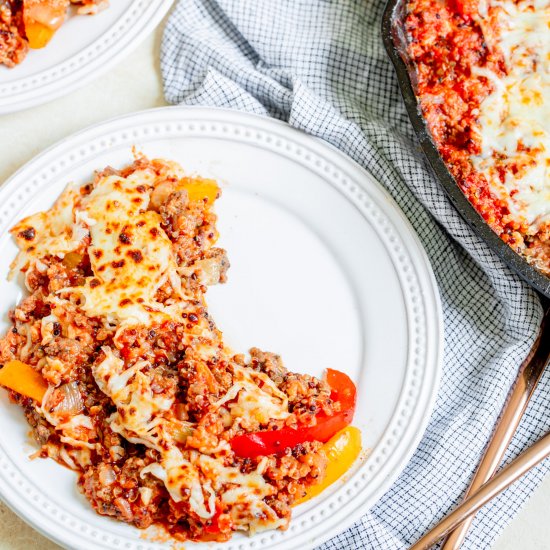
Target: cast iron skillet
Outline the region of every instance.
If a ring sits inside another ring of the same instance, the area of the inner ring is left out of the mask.
[[[502,258],[504,262],[522,277],[526,282],[550,299],[550,277],[546,276],[532,266],[519,254],[502,241],[478,213],[465,196],[444,163],[431,137],[419,105],[415,92],[414,72],[412,63],[407,54],[405,33],[403,23],[406,0],[389,0],[386,6],[382,23],[382,35],[385,47],[397,74],[398,83],[411,121],[422,148],[438,179],[450,199],[462,216],[488,245],[494,251]]]

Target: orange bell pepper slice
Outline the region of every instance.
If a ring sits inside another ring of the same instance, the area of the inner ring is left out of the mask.
[[[178,183],[178,188],[187,190],[189,200],[193,202],[204,200],[210,205],[219,197],[220,190],[215,180],[196,177],[194,178],[186,178],[181,179]]]
[[[70,3],[69,0],[50,0],[46,2],[43,0],[23,0],[23,21],[27,40],[31,49],[39,49],[46,46],[65,19],[67,9]]]
[[[26,24],[25,27],[25,31],[30,49],[41,49],[47,45],[55,33],[55,30],[40,23],[32,21]]]
[[[359,455],[361,448],[361,433],[359,429],[353,426],[347,426],[330,439],[323,447],[329,461],[326,471],[326,474],[322,482],[308,487],[305,496],[295,502],[294,505],[303,503],[318,495],[337,480],[348,471]]]
[[[31,366],[18,360],[12,360],[5,363],[3,368],[0,371],[0,385],[10,389],[20,394],[33,399],[41,403],[45,393],[48,388],[48,384],[39,372],[38,372]]]

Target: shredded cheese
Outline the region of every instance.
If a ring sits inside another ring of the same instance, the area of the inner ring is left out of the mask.
[[[89,224],[91,245],[88,251],[94,276],[87,279],[84,286],[69,290],[80,293],[84,301],[81,308],[90,316],[103,317],[113,324],[122,322],[148,324],[154,314],[163,315],[162,306],[156,301],[155,296],[158,290],[176,270],[176,263],[173,256],[171,243],[161,226],[160,216],[155,212],[147,210],[150,197],[148,192],[154,179],[154,174],[145,170],[134,172],[128,179],[110,175],[100,180],[90,195],[82,201],[82,212],[78,218]]]
[[[11,232],[15,239],[20,251],[10,267],[10,279],[17,271],[25,270],[32,264],[41,258],[51,255],[61,258],[80,247],[84,238],[89,234],[83,225],[75,222],[74,214],[80,195],[77,189],[69,185],[60,196],[52,208],[46,212],[40,212],[23,219],[12,228]]]
[[[482,149],[480,154],[472,159],[475,168],[485,176],[494,194],[505,202],[514,218],[527,225],[527,234],[535,234],[544,223],[550,223],[550,2],[546,0],[523,0],[517,3],[512,0],[487,0],[484,9],[480,11],[486,37],[491,47],[500,49],[504,57],[507,74],[501,77],[486,69],[476,71],[488,78],[493,85],[493,92],[480,104],[479,133]],[[499,32],[495,35],[491,30],[495,21]]]
[[[234,418],[247,419],[253,419],[261,423],[266,423],[271,419],[286,419],[290,414],[288,410],[288,397],[280,391],[270,378],[263,373],[243,368],[237,365],[233,365],[234,379],[237,380],[224,396],[216,404],[216,408],[230,402],[227,407]],[[255,380],[259,381],[258,385]]]

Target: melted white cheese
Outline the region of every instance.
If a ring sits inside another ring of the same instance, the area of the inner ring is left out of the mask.
[[[59,318],[53,313],[49,315],[42,318],[41,323],[41,332],[42,338],[41,345],[43,346],[49,343],[54,337],[54,327],[56,322],[59,322]]]
[[[115,356],[109,347],[104,347],[105,359],[100,363],[93,366],[92,371],[95,380],[101,391],[111,398],[118,410],[110,418],[110,423],[113,430],[136,442],[144,444],[161,452],[163,443],[170,439],[170,428],[162,417],[162,413],[170,410],[174,401],[154,392],[151,386],[151,377],[142,371],[151,365],[145,361],[139,361],[127,369],[123,360]]]
[[[487,0],[484,10],[479,11],[482,18],[491,17],[498,22],[499,31],[494,38],[491,32],[485,33],[490,46],[500,49],[504,57],[507,74],[501,77],[486,70],[477,72],[489,78],[494,87],[493,92],[480,104],[479,133],[482,149],[480,155],[472,158],[475,168],[485,175],[494,194],[505,202],[515,219],[527,225],[529,233],[536,233],[542,223],[550,221],[550,0],[527,0],[516,3],[511,0]]]
[[[228,452],[229,446],[222,440],[215,449],[204,449],[204,452],[191,451],[187,460],[178,446],[175,434],[184,427],[191,428],[192,424],[179,422],[169,415],[174,400],[163,398],[152,391],[149,377],[141,371],[149,366],[146,361],[140,361],[127,368],[123,360],[117,357],[109,347],[103,347],[105,359],[92,369],[95,380],[101,390],[111,398],[118,410],[109,418],[111,428],[131,442],[142,444],[157,450],[160,456],[159,461],[142,469],[140,476],[151,474],[162,481],[174,502],[188,500],[191,508],[200,518],[209,519],[215,514],[215,495],[220,495],[222,501],[229,506],[234,525],[244,530],[256,531],[286,525],[286,520],[279,519],[275,511],[262,500],[277,490],[262,477],[266,462],[260,464],[255,472],[244,474],[237,468],[223,466],[223,457],[213,458],[209,454]],[[287,398],[266,375],[233,365],[235,383],[226,394],[214,407],[226,405],[233,414],[265,422],[272,418],[285,418],[289,415]]]
[[[271,419],[286,419],[290,414],[288,410],[288,397],[280,391],[271,379],[263,373],[233,365],[234,384],[216,404],[217,408],[229,402],[227,407],[234,418],[249,420],[265,424]]]
[[[15,239],[20,251],[10,267],[9,278],[13,277],[16,271],[26,269],[32,264],[49,255],[62,258],[68,253],[77,249],[88,234],[87,230],[83,224],[76,221],[74,214],[80,195],[79,191],[72,186],[67,186],[50,210],[46,212],[40,212],[23,219],[12,228],[11,232]]]
[[[91,194],[82,201],[82,209],[85,215],[79,217],[90,225],[91,245],[88,250],[94,277],[88,278],[84,286],[72,290],[81,294],[84,300],[82,308],[89,316],[105,317],[110,323],[149,323],[153,315],[162,313],[163,307],[154,299],[158,289],[176,269],[171,243],[161,226],[161,217],[155,212],[147,210],[150,196],[149,191],[155,176],[151,173],[142,169],[124,179],[117,176],[103,177],[96,185]]]
[[[181,502],[184,498],[188,499],[192,510],[203,519],[210,519],[215,513],[216,494],[220,496],[222,502],[227,505],[235,527],[252,532],[279,527],[286,524],[286,520],[279,518],[274,510],[264,502],[264,498],[274,494],[277,488],[268,483],[262,475],[267,461],[266,456],[256,470],[244,475],[238,468],[224,465],[222,460],[213,458],[197,451],[190,451],[189,459],[185,459],[179,449],[173,448],[164,453],[160,463],[154,463],[144,468],[140,475],[150,474],[162,480],[174,501]]]

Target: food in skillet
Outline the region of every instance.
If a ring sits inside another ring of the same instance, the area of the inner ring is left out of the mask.
[[[541,271],[550,275],[550,1],[544,0],[408,0],[405,24],[408,40],[408,52],[415,66],[417,93],[425,119],[440,153],[451,172],[472,204],[500,237]]]
[[[237,530],[249,533],[288,526],[292,505],[316,494],[347,470],[360,452],[360,432],[351,426],[357,390],[347,375],[329,368],[324,380],[287,371],[278,355],[252,348],[249,357],[230,351],[207,310],[206,286],[225,282],[229,265],[225,250],[214,246],[218,236],[213,206],[221,191],[213,180],[187,177],[177,163],[141,157],[120,171],[108,167],[82,188],[68,186],[51,209],[23,219],[11,230],[20,250],[12,265],[12,276],[22,272],[29,295],[10,312],[12,327],[0,341],[0,384],[8,388],[11,399],[22,407],[40,448],[37,455],[54,459],[79,473],[78,486],[97,512],[144,528],[152,524],[162,525],[177,539],[225,541]]]
[[[22,62],[30,48],[35,49],[45,47],[56,31],[64,22],[71,4],[76,5],[78,14],[94,14],[108,6],[108,0],[0,0],[0,63],[12,68]]]

